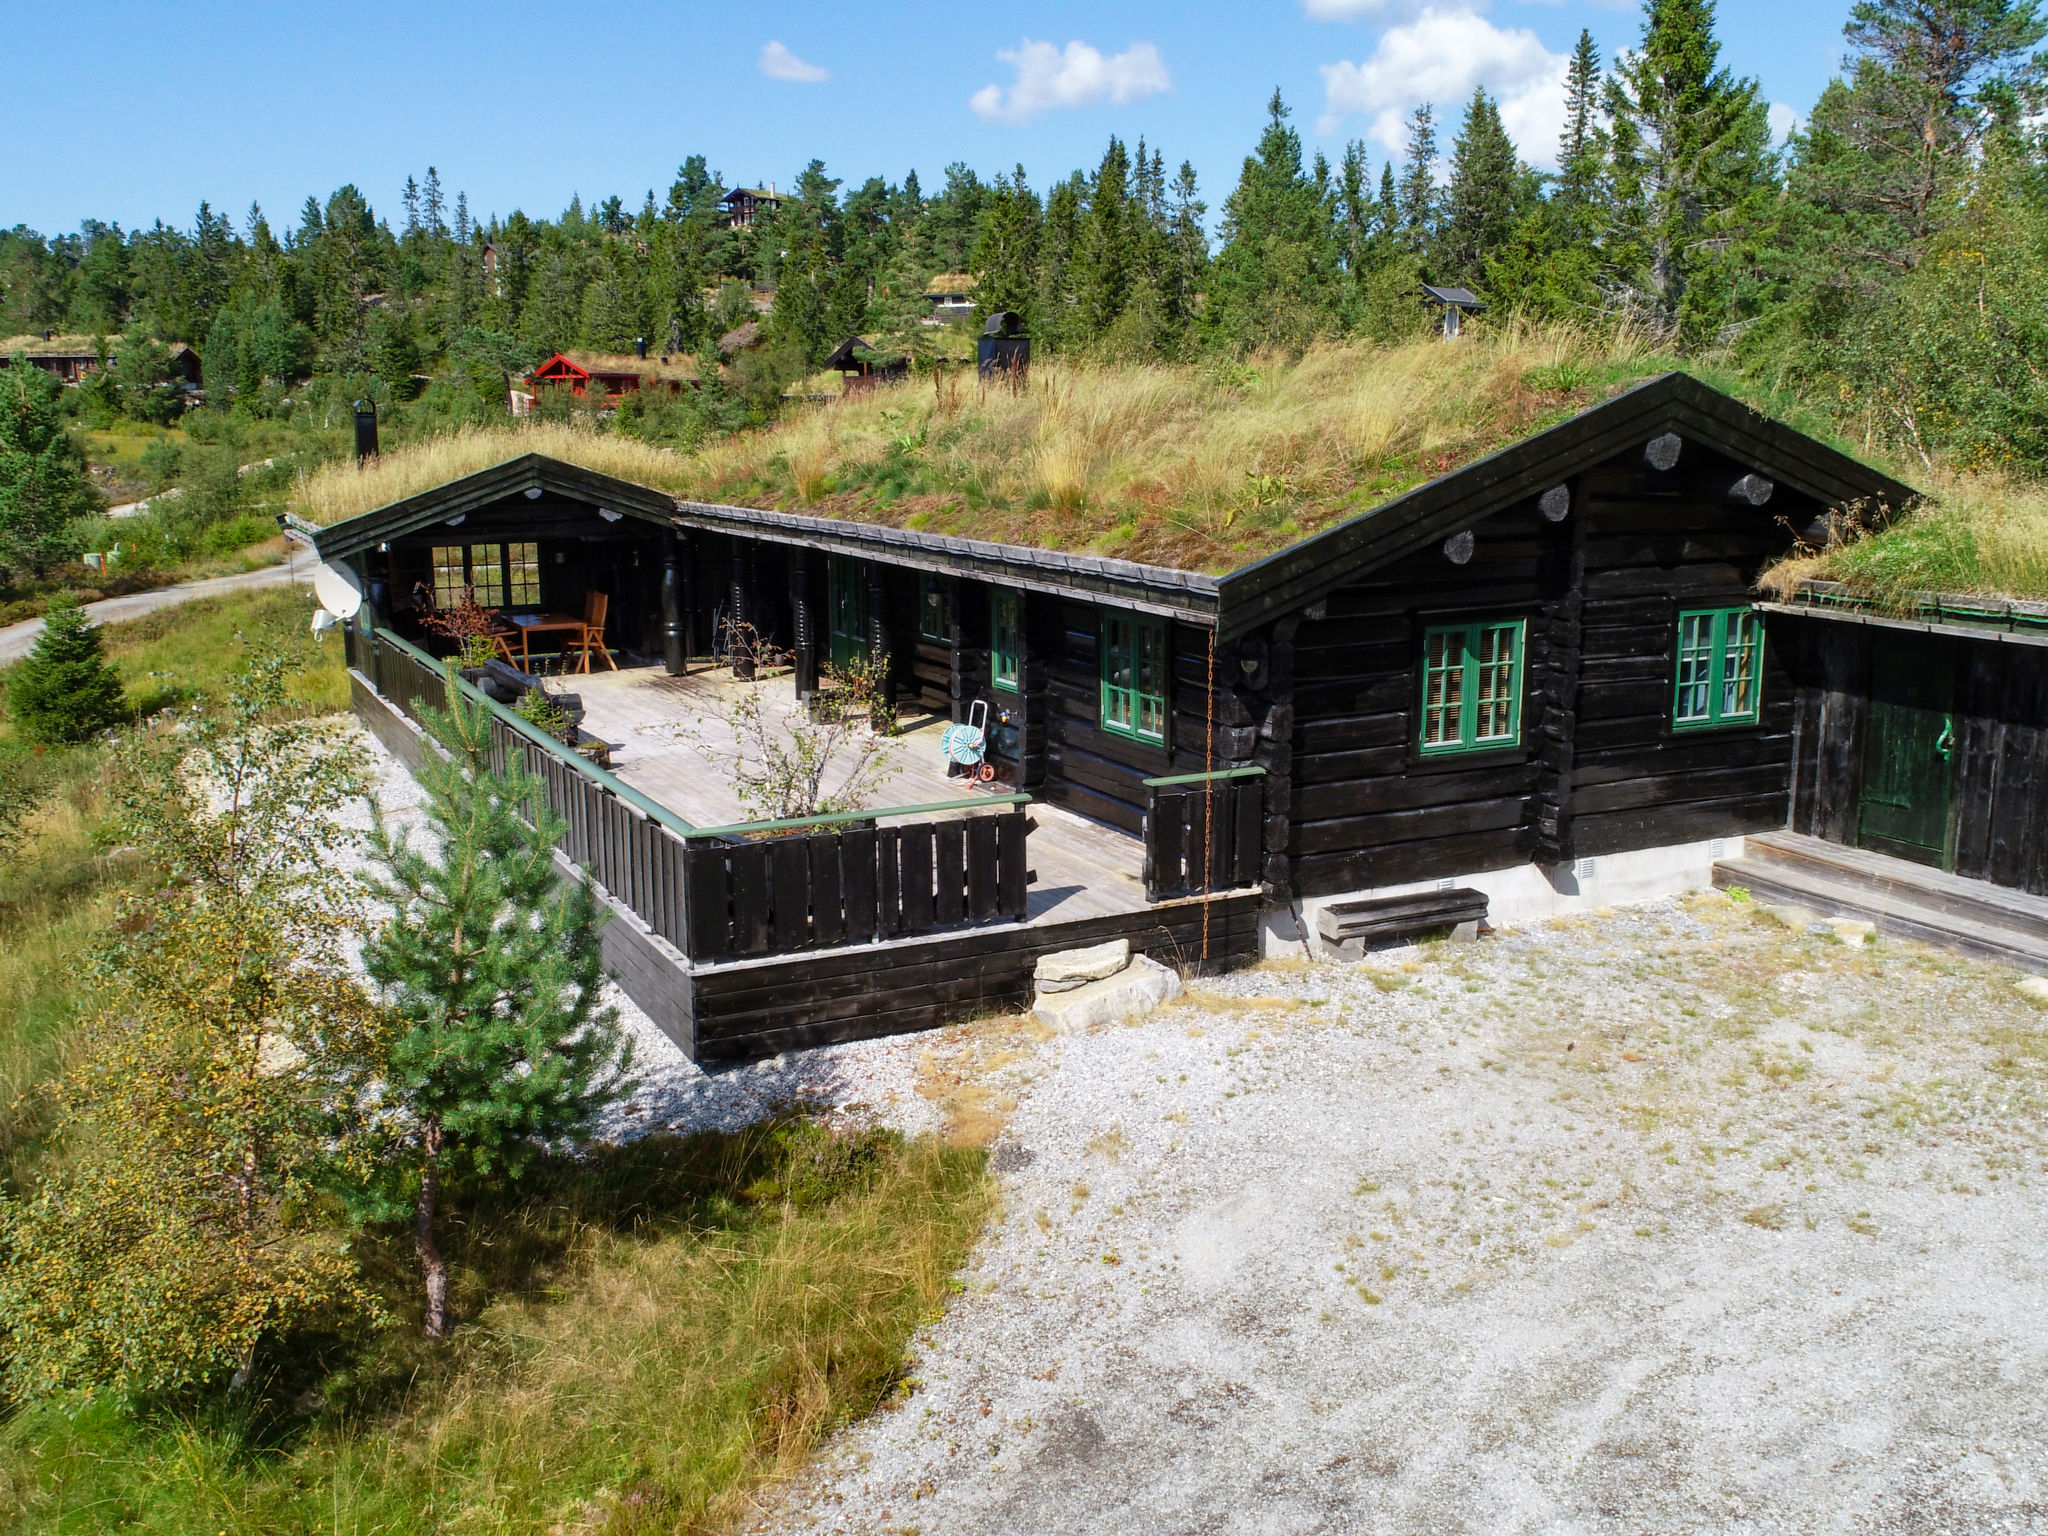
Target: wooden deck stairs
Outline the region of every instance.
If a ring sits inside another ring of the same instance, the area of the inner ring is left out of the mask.
[[[1756,899],[1809,909],[1819,915],[1860,918],[1872,922],[1880,932],[1999,962],[2036,973],[2048,974],[2048,898],[1944,872],[1894,857],[1787,831],[1748,836],[1743,857],[1715,863],[1712,880],[1716,886],[1746,888]]]

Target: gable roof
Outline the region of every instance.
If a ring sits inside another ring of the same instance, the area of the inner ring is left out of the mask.
[[[313,531],[310,538],[322,560],[357,553],[390,539],[444,522],[490,504],[531,492],[550,493],[666,527],[674,525],[675,499],[661,492],[535,453],[529,453],[377,509]]]
[[[1281,613],[1308,605],[1341,584],[1552,487],[1599,461],[1670,432],[1705,445],[1826,506],[1875,502],[1884,515],[1896,514],[1919,495],[1912,488],[1680,372],[1654,378],[1560,423],[1221,578],[1224,639]]]

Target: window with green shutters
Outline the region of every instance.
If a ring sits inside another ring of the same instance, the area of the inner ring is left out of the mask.
[[[1021,594],[1014,589],[996,588],[992,595],[991,620],[991,681],[996,688],[1012,692],[1019,691],[1021,684],[1021,621],[1022,603]]]
[[[1673,723],[1681,729],[1756,722],[1759,715],[1762,639],[1761,617],[1751,607],[1686,611],[1679,615]]]
[[[1420,750],[1427,755],[1508,747],[1519,743],[1525,620],[1429,626],[1425,633]]]
[[[1169,657],[1165,623],[1126,614],[1105,613],[1102,617],[1100,643],[1101,665],[1101,726],[1105,731],[1139,740],[1163,744],[1165,737]]]

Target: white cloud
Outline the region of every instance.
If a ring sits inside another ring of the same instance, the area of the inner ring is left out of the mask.
[[[1016,75],[1008,89],[991,83],[970,97],[971,108],[985,120],[1022,124],[1051,109],[1134,102],[1170,89],[1172,81],[1155,45],[1149,42],[1136,42],[1120,55],[1108,56],[1081,41],[1070,41],[1063,50],[1049,43],[1024,40],[1019,49],[999,52],[998,58],[1014,66]]]
[[[1353,20],[1378,13],[1387,8],[1390,0],[1304,0],[1304,9],[1310,17],[1320,20]]]
[[[758,62],[760,72],[768,78],[796,83],[816,83],[824,81],[829,77],[827,69],[802,60],[780,41],[771,40],[762,48]]]
[[[1326,86],[1326,107],[1317,131],[1332,135],[1348,116],[1367,117],[1367,134],[1394,157],[1405,148],[1405,124],[1413,108],[1425,102],[1435,104],[1441,144],[1447,152],[1475,87],[1482,85],[1497,99],[1505,128],[1526,160],[1544,166],[1554,164],[1556,145],[1563,126],[1568,56],[1549,52],[1532,30],[1500,28],[1470,9],[1428,7],[1413,19],[1383,32],[1372,55],[1361,64],[1344,61],[1320,67]]]
[[[1803,129],[1806,120],[1793,108],[1783,103],[1771,102],[1768,108],[1767,116],[1773,144],[1782,144],[1792,132]]]

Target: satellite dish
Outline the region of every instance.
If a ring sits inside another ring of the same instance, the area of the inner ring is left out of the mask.
[[[322,561],[316,566],[313,582],[315,593],[324,609],[343,620],[351,619],[361,607],[363,599],[361,591],[354,574]]]

